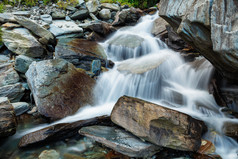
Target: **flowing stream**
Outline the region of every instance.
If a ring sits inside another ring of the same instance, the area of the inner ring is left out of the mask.
[[[202,137],[214,143],[216,148],[216,153],[220,155],[223,159],[237,159],[238,145],[236,141],[229,137],[223,135],[222,130],[223,125],[225,121],[238,122],[238,119],[231,119],[221,112],[221,108],[216,103],[212,95],[208,93],[208,86],[210,78],[213,72],[213,67],[208,61],[202,58],[197,59],[199,64],[189,63],[185,63],[180,54],[171,50],[159,39],[152,36],[151,33],[153,22],[158,17],[156,13],[154,16],[145,15],[136,26],[124,28],[118,31],[102,44],[104,47],[109,58],[115,62],[115,67],[107,72],[101,74],[98,80],[95,89],[95,106],[87,106],[79,110],[75,115],[67,117],[52,124],[70,122],[102,115],[110,115],[114,105],[121,96],[126,95],[141,98],[190,115],[205,122],[208,127],[208,132]],[[46,126],[45,124],[23,132],[18,132],[14,137],[19,137],[30,132],[37,130]],[[120,45],[121,40],[124,40],[127,47]]]

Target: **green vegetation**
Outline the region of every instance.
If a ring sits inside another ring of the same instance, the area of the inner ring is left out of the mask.
[[[67,0],[65,1],[58,1],[57,4],[59,7],[59,8],[63,8],[64,10],[67,6],[71,5],[69,6],[76,6],[78,4],[78,0]]]
[[[3,13],[5,8],[4,3],[0,2],[0,13]]]
[[[127,5],[131,7],[134,6],[132,7],[142,8],[142,9],[154,6],[155,4],[159,2],[159,0],[102,0],[99,2],[104,3],[114,3],[118,2],[122,5]]]

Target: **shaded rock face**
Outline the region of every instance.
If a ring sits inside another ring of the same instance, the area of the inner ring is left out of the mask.
[[[0,138],[10,136],[14,134],[15,134],[17,125],[16,117],[14,111],[13,107],[10,103],[6,97],[0,97]]]
[[[128,156],[133,157],[150,157],[161,149],[161,147],[145,142],[142,141],[136,137],[129,133],[124,130],[118,128],[105,126],[92,126],[88,127],[80,128],[79,132],[80,134],[93,139],[94,140],[116,151]]]
[[[198,1],[192,0],[160,0],[160,16],[165,19],[182,38],[188,43],[198,50],[203,55],[219,70],[222,75],[228,79],[233,80],[238,80],[238,65],[237,60],[238,58],[237,53],[238,49],[237,40],[238,36],[237,19],[238,14],[237,10],[238,4],[235,0],[224,1],[216,0],[211,1],[209,0],[202,0]]]
[[[72,63],[78,67],[82,68],[88,71],[90,71],[91,67],[91,62],[94,60],[100,60],[105,64],[106,59],[106,55],[102,46],[101,46],[95,42],[81,39],[63,38],[61,39],[59,39],[58,43],[55,49],[55,56],[58,60],[58,58],[62,58]]]
[[[22,85],[21,83],[17,83],[9,85],[8,85],[1,87],[0,88],[0,97],[8,97],[8,99],[12,102],[19,102],[25,93],[24,94],[25,89]]]
[[[17,54],[21,55],[25,55],[31,57],[40,57],[43,55],[44,51],[44,49],[42,45],[38,42],[36,38],[31,35],[31,34],[27,29],[23,28],[16,28],[12,30],[10,30],[2,29],[3,32],[2,37],[3,42],[6,47],[11,51]]]
[[[16,57],[15,64],[15,70],[16,70],[22,73],[26,73],[30,65],[33,61],[35,61],[34,59],[23,55],[20,55]]]
[[[33,94],[34,99],[39,112],[43,115],[55,119],[62,118],[68,115],[75,113],[80,107],[90,103],[92,99],[91,93],[95,81],[86,75],[84,71],[77,69],[70,63],[62,59],[58,59],[54,60],[48,60],[37,62],[33,62],[26,73],[28,84]]]
[[[118,100],[113,109],[111,116],[111,120],[116,124],[121,126],[135,135],[141,138],[157,145],[174,149],[178,150],[189,151],[197,151],[201,144],[201,136],[204,129],[204,123],[191,117],[188,115],[148,102],[135,98],[124,96]]]
[[[15,70],[14,71],[13,64],[9,63],[4,63],[6,64],[0,64],[0,87],[7,85],[14,84],[18,82],[19,80],[19,76]]]

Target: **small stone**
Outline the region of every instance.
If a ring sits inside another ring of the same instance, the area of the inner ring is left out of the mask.
[[[66,16],[65,19],[67,21],[71,21],[71,18],[68,16]]]
[[[96,13],[98,10],[100,4],[98,0],[89,0],[86,4],[86,6],[90,13]]]
[[[38,158],[41,159],[60,159],[60,154],[55,150],[45,150],[43,151],[42,151]]]
[[[99,16],[103,19],[107,20],[111,18],[111,13],[109,9],[103,9],[99,12]]]
[[[33,61],[35,61],[34,59],[23,55],[20,55],[16,57],[15,64],[15,70],[16,70],[22,73],[26,73],[26,72],[28,69],[30,65]]]
[[[112,3],[102,3],[101,6],[103,8],[109,9],[115,11],[120,11],[120,6],[118,4]]]
[[[45,22],[49,24],[53,23],[52,22],[52,17],[50,15],[46,14],[42,15],[39,17]]]
[[[16,115],[17,116],[18,116],[28,111],[29,109],[29,104],[25,102],[19,102],[15,103],[12,103],[13,107],[14,107],[14,111]]]
[[[91,64],[91,73],[92,71],[95,75],[99,75],[101,70],[101,61],[99,60],[93,60]]]
[[[8,99],[12,102],[19,102],[22,97],[23,97],[25,89],[24,86],[23,88],[21,83],[15,83],[17,84],[8,85],[1,87],[0,88],[0,97],[8,97]]]
[[[73,20],[81,20],[86,19],[89,15],[89,13],[87,9],[82,9],[78,11],[77,11],[72,15],[69,17]]]

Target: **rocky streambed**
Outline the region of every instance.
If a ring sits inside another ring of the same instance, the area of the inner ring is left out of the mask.
[[[225,52],[218,48],[220,43],[215,43],[215,39],[223,39],[223,34],[214,34],[218,26],[208,20],[214,20],[216,16],[215,12],[223,3],[214,2],[209,4],[213,10],[208,11],[208,1],[195,2],[188,5],[184,2],[161,1],[157,6],[144,10],[114,3],[101,3],[97,0],[90,0],[86,2],[81,1],[76,5],[70,5],[63,9],[52,3],[45,5],[39,2],[35,7],[17,6],[19,7],[7,6],[5,12],[0,14],[0,22],[2,26],[2,43],[0,51],[0,158],[55,158],[76,159],[89,158],[187,158],[205,158],[209,159],[222,158],[237,158],[237,137],[238,133],[236,79],[235,67],[237,63],[232,59],[232,63],[220,57],[234,56],[235,44],[231,42]],[[193,16],[195,8],[202,8],[202,11]],[[200,20],[199,15],[204,15],[204,19],[197,24],[192,21]],[[231,12],[220,10],[229,14],[236,8],[235,4]],[[214,57],[214,53],[219,53],[219,57]],[[200,34],[195,34],[200,30],[204,31]],[[233,39],[237,39],[233,33]],[[232,1],[229,5],[236,3]]]

